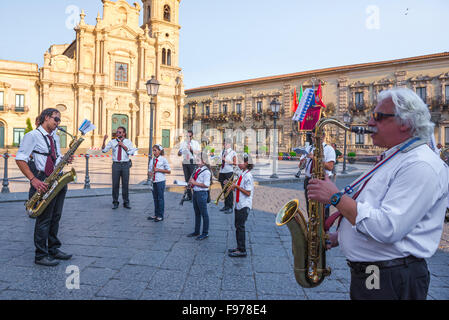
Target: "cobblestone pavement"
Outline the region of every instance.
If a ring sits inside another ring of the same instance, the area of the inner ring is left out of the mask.
[[[53,268],[34,265],[34,247],[32,237],[35,222],[25,216],[22,203],[0,203],[0,299],[189,299],[217,299],[221,300],[244,299],[274,300],[279,299],[349,299],[349,271],[341,251],[337,248],[329,251],[327,255],[333,273],[319,287],[305,290],[296,283],[292,269],[291,238],[287,227],[277,227],[274,223],[274,215],[285,202],[295,197],[302,199],[301,185],[283,184],[285,185],[256,186],[254,209],[250,214],[247,224],[248,257],[239,259],[228,258],[226,249],[235,247],[235,234],[232,215],[223,214],[218,209],[222,206],[209,205],[210,225],[210,237],[200,242],[185,236],[193,230],[193,210],[190,202],[186,202],[183,207],[179,206],[181,192],[166,192],[166,219],[158,224],[145,219],[153,209],[153,203],[148,193],[131,194],[132,210],[123,209],[112,210],[110,196],[67,200],[60,226],[60,236],[63,244],[62,251],[75,254],[73,258]],[[440,250],[428,262],[432,276],[428,299],[449,299],[449,252]],[[76,265],[80,271],[80,290],[69,290],[65,287],[68,275],[65,269],[70,265]],[[218,190],[212,191],[212,198],[216,197]]]

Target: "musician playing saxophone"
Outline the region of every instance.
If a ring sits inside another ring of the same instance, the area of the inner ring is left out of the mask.
[[[374,145],[387,149],[381,157],[380,162],[357,180],[361,182],[351,195],[342,194],[327,176],[324,180],[314,179],[310,181],[308,189],[309,198],[317,201],[335,206],[341,215],[337,237],[331,237],[332,246],[340,245],[351,269],[350,299],[426,299],[430,280],[430,276],[425,259],[431,257],[438,249],[443,229],[443,221],[447,202],[449,178],[449,167],[426,145],[434,129],[428,107],[414,91],[406,88],[394,88],[380,93],[377,99],[378,103],[367,125],[375,131],[371,135]]]
[[[62,158],[60,147],[60,141],[56,131],[57,127],[61,120],[61,113],[56,109],[50,108],[42,111],[38,118],[37,122],[38,128],[26,134],[23,139],[19,148],[16,158],[16,163],[21,171],[30,182],[29,198],[31,198],[36,191],[41,192],[46,192],[48,187],[43,181],[52,173],[55,167]],[[60,251],[61,243],[58,237],[59,223],[61,218],[67,187],[66,185],[50,203],[41,215],[38,216],[35,223],[34,238],[35,248],[35,263],[40,265],[49,266],[55,266],[59,264],[59,260],[68,260],[73,256]],[[72,156],[68,161],[70,164],[73,160]]]

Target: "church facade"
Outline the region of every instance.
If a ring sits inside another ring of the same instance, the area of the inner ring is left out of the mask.
[[[17,145],[24,130],[26,118],[30,118],[33,125],[37,116],[43,109],[51,107],[59,109],[62,116],[61,126],[73,134],[77,134],[77,129],[84,119],[90,119],[97,129],[88,134],[82,148],[101,146],[104,135],[114,136],[116,129],[121,126],[127,128],[127,136],[138,148],[147,149],[149,144],[150,124],[150,98],[147,93],[146,83],[154,75],[161,85],[155,101],[153,131],[153,141],[169,148],[174,145],[177,133],[182,129],[183,97],[183,77],[179,62],[179,10],[180,0],[142,0],[142,6],[137,3],[133,6],[124,0],[111,1],[103,0],[103,17],[97,16],[95,25],[86,24],[84,10],[80,16],[80,21],[75,30],[75,38],[71,44],[52,45],[44,55],[44,65],[40,68],[35,64],[6,61],[0,61],[0,129],[0,148]],[[67,147],[69,141],[63,136],[62,147]],[[143,11],[143,26],[138,22]]]

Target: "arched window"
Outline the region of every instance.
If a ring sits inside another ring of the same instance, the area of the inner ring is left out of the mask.
[[[171,66],[171,51],[169,48],[167,51],[167,65],[170,66]]]
[[[164,47],[162,50],[162,64],[165,65],[166,63],[166,50]]]
[[[164,5],[164,20],[170,22],[171,20],[171,10],[169,5]]]

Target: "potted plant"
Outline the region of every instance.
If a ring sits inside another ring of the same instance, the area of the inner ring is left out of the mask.
[[[354,164],[356,160],[356,153],[354,152],[350,152],[347,154],[348,160],[348,162],[352,164]]]

